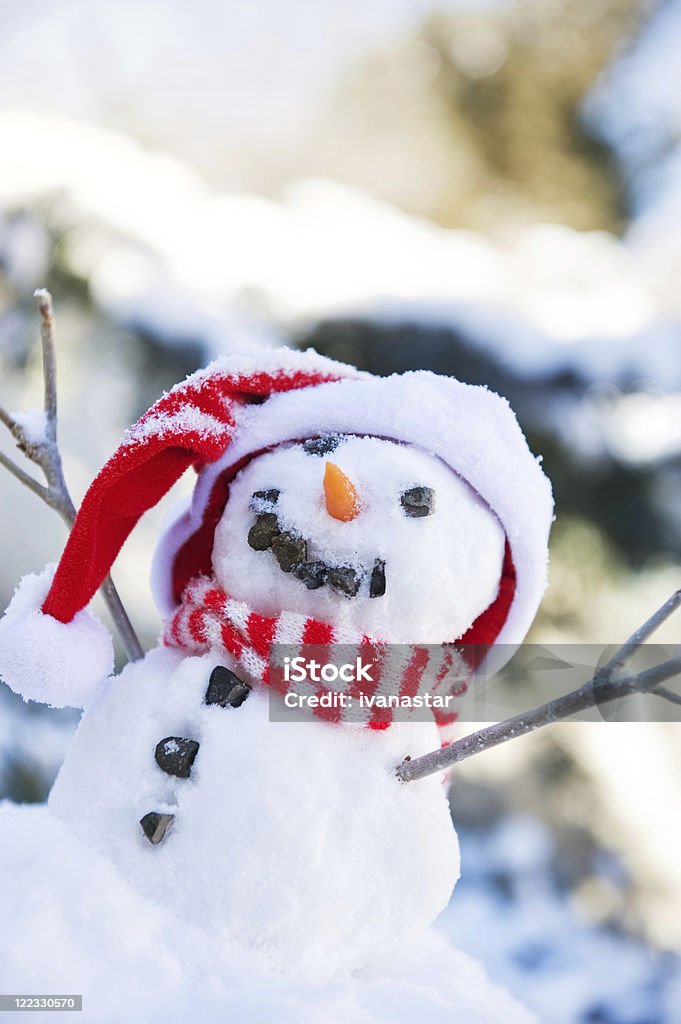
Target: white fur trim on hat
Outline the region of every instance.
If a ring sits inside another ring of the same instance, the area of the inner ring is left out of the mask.
[[[78,613],[70,623],[63,623],[41,612],[41,608],[51,584],[56,567],[49,564],[40,575],[30,574],[22,579],[0,623],[0,677],[25,700],[34,700],[56,707],[85,708],[101,683],[113,672],[114,656],[111,635],[100,622],[85,610]]]

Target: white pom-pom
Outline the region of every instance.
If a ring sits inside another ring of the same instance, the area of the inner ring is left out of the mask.
[[[106,628],[95,618],[84,610],[78,613],[70,623],[63,623],[40,611],[48,592],[56,569],[54,565],[48,565],[40,575],[30,574],[23,578],[0,624],[0,676],[12,689],[26,700],[34,700],[56,707],[85,707],[101,683],[113,670],[114,657],[112,639]]]

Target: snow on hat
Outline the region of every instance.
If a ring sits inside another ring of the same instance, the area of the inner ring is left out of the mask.
[[[214,531],[226,504],[230,480],[251,457],[278,444],[332,432],[370,435],[415,444],[441,458],[472,487],[498,516],[507,536],[507,556],[497,599],[462,639],[467,642],[517,644],[522,640],[536,612],[546,583],[548,534],[553,510],[550,484],[535,459],[507,402],[489,390],[421,370],[380,379],[314,353],[282,349],[248,357],[223,357],[193,375],[161,398],[129,431],[87,491],[55,574],[25,578],[0,625],[0,674],[19,694],[59,706],[83,706],[113,665],[111,641],[106,630],[84,611],[141,515],[155,505],[190,465],[200,473],[191,503],[162,536],[154,560],[153,587],[161,612],[171,614],[190,578],[210,572]]]

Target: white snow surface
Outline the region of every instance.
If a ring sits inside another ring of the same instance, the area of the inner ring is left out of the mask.
[[[94,1024],[155,1024],[159,1021],[191,1020],[201,1024],[222,1024],[226,1019],[251,1024],[266,1020],[298,1024],[442,1024],[536,1024],[536,1019],[487,978],[481,966],[432,931],[415,938],[371,969],[321,982],[274,971],[261,954],[241,948],[224,938],[218,942],[206,931],[177,917],[172,906],[141,895],[100,852],[79,840],[43,807],[18,807],[6,802],[0,805],[0,918],[13,926],[0,928],[0,989],[6,992],[82,992],[84,1012],[63,1017]],[[35,1012],[30,1019],[48,1024],[54,1015]]]
[[[229,377],[238,391],[240,380],[246,385],[249,378],[263,373],[276,379],[285,380],[301,373],[323,375],[333,378],[366,378],[370,376],[348,364],[324,357],[311,348],[301,351],[280,346],[273,350],[246,350],[237,354],[221,355],[173,386],[163,397],[170,395],[182,396],[184,400],[182,407],[173,412],[152,408],[125,432],[120,447],[130,447],[144,443],[152,437],[176,438],[188,433],[195,433],[207,437],[224,435],[229,440],[236,423],[243,419],[245,410],[223,393],[221,397],[224,413],[220,418],[206,411],[195,399],[202,384],[212,378]]]
[[[452,641],[460,636],[496,598],[503,560],[505,535],[499,521],[468,485],[441,460],[417,448],[372,437],[349,436],[326,456],[308,455],[301,444],[284,445],[251,461],[230,485],[230,497],[216,532],[213,561],[217,581],[229,594],[267,616],[284,609],[317,617],[342,629],[395,643]],[[335,566],[352,566],[363,580],[357,595],[351,599],[326,586],[311,591],[293,575],[282,571],[272,551],[255,551],[248,543],[248,529],[256,521],[251,505],[254,492],[273,488],[281,491],[274,510],[281,528],[307,540],[308,560]],[[339,466],[355,487],[360,507],[358,515],[348,523],[331,517],[325,506],[323,480],[327,461]],[[433,514],[420,518],[407,517],[399,499],[406,490],[420,485],[434,490]],[[385,562],[386,593],[377,599],[369,596],[369,578],[376,558]]]
[[[239,709],[203,703],[214,665],[229,663],[224,656],[189,657],[160,647],[112,678],[83,717],[47,805],[86,844],[111,859],[129,884],[177,916],[178,928],[199,927],[217,947],[228,941],[261,951],[275,966],[319,980],[369,963],[417,938],[446,906],[459,872],[458,844],[441,779],[433,777],[410,787],[398,782],[393,770],[407,753],[415,755],[440,746],[434,723],[399,724],[379,733],[356,725],[337,726],[317,721],[269,722],[269,692],[259,685]],[[170,736],[196,740],[201,745],[188,780],[161,772],[153,756],[157,744]],[[150,810],[176,815],[163,843],[153,847],[143,834],[139,821]]]
[[[30,409],[22,411],[15,411],[11,413],[11,417],[21,428],[28,441],[32,444],[40,444],[45,442],[46,438],[47,419],[46,414],[43,409]]]
[[[85,707],[99,686],[113,670],[114,662],[113,644],[109,632],[95,617],[85,610],[78,613],[70,623],[63,623],[40,610],[50,588],[56,567],[50,563],[40,575],[29,574],[22,579],[10,604],[0,622],[0,675],[9,686],[26,700],[36,700],[54,707]]]

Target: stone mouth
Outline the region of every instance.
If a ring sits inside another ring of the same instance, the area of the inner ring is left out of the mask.
[[[331,564],[320,560],[310,559],[308,555],[311,545],[307,539],[281,527],[277,516],[273,509],[278,493],[272,491],[256,492],[253,496],[252,508],[257,513],[248,534],[248,543],[256,551],[269,552],[275,559],[281,571],[293,576],[311,591],[325,586],[349,598],[357,597],[363,583],[368,581],[369,598],[383,597],[386,589],[385,562],[377,557],[371,567],[356,568],[346,564]]]

